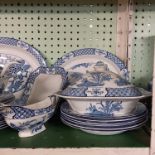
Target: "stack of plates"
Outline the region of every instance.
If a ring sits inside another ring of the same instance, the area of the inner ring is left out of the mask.
[[[70,108],[68,103],[63,103],[61,106],[61,119],[63,123],[71,127],[79,129],[88,133],[96,134],[101,135],[111,135],[121,133],[126,131],[131,130],[137,129],[143,126],[147,120],[147,116],[148,114],[147,109],[145,105],[139,102],[138,101],[136,109],[126,116],[104,117],[103,115],[103,117],[95,115],[94,116],[88,115],[80,115],[76,113]]]

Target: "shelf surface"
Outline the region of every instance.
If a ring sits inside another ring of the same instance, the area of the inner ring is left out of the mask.
[[[39,134],[32,137],[24,138],[22,138],[18,137],[18,135],[17,131],[8,127],[8,128],[1,130],[0,131],[0,135],[1,139],[0,144],[0,148],[72,148],[77,148],[82,147],[80,148],[91,147],[149,147],[150,143],[150,137],[145,133],[143,129],[133,130],[135,131],[129,131],[118,135],[106,136],[102,136],[89,134],[81,131],[77,129],[74,129],[63,124],[59,119],[55,118],[46,123],[45,125],[47,129],[43,132]]]

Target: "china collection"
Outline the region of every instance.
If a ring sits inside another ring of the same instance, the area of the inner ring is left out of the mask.
[[[48,67],[43,57],[39,51],[30,45],[20,40],[12,38],[1,37],[0,40],[0,129],[4,129],[8,126],[18,131],[19,137],[29,137],[38,134],[46,129],[44,124],[53,116],[59,103],[60,98],[64,99],[60,107],[60,120],[66,125],[83,131],[88,133],[100,135],[112,135],[122,133],[126,131],[137,129],[143,126],[146,122],[148,118],[148,111],[145,105],[139,101],[142,99],[151,96],[151,92],[135,86],[129,82],[128,75],[128,71],[124,63],[116,56],[108,51],[92,48],[86,48],[73,51],[66,54],[60,58],[50,67]]]

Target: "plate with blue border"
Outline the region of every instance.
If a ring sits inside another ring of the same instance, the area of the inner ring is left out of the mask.
[[[35,69],[40,66],[47,66],[46,62],[39,50],[38,50],[31,45],[23,41],[12,38],[6,37],[0,37],[0,67],[4,68],[5,64],[12,62],[20,61],[24,60],[27,64],[31,65],[32,68]]]
[[[128,79],[128,71],[126,66],[122,60],[121,60],[115,55],[107,51],[99,49],[93,48],[83,48],[85,49],[81,49],[73,51],[72,51],[66,54],[57,60],[53,65],[63,67],[66,71],[71,72],[76,72],[85,73],[94,69],[94,66],[103,63],[106,65],[109,70],[121,76],[126,79]]]

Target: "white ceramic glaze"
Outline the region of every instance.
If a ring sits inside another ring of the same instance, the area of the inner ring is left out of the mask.
[[[69,122],[69,121],[62,118],[61,117],[62,122],[67,125],[74,128],[79,129],[85,132],[93,134],[102,135],[112,135],[122,133],[126,131],[131,130],[137,129],[141,127],[145,124],[147,119],[146,119],[139,123],[132,125],[127,126],[125,127],[121,127],[121,126],[118,128],[111,128],[111,127],[104,129],[106,128],[98,128],[85,126],[71,122]]]
[[[4,90],[2,91],[9,92],[10,92],[14,94],[16,99],[19,99],[21,97],[25,87],[27,80],[29,76],[32,71],[32,69],[30,65],[28,64],[23,60],[15,62],[13,62],[15,61],[7,63],[2,70],[1,75],[0,73],[1,79],[4,85]]]
[[[62,115],[76,121],[76,120],[79,121],[90,123],[107,123],[112,124],[119,123],[123,123],[127,121],[135,121],[136,119],[140,119],[141,117],[145,117],[147,114],[147,109],[145,105],[139,102],[135,103],[137,104],[136,108],[132,111],[131,112],[131,113],[126,116],[119,116],[113,117],[115,116],[109,117],[105,117],[102,115],[103,116],[97,115],[93,116],[88,114],[86,115],[79,114],[72,110],[68,103],[64,103],[62,104],[60,109],[61,113],[61,115]]]
[[[132,84],[127,81],[117,74],[114,73],[108,70],[104,63],[100,63],[100,65],[94,67],[94,71],[83,74],[82,75],[77,73],[76,74],[72,76],[74,80],[71,79],[72,83],[65,89],[60,93],[65,96],[90,97],[138,97],[143,95],[141,91],[136,87]]]
[[[135,102],[141,99],[143,99],[147,97],[150,97],[152,94],[153,93],[149,92],[142,88],[138,88],[142,95],[134,97],[106,97],[102,96],[92,97],[94,96],[86,97],[71,96],[62,95],[62,91],[56,93],[55,95],[61,97],[65,99],[77,99],[81,100],[79,99],[86,100],[95,100],[93,99],[97,100],[95,99],[106,100],[111,100],[126,101],[133,101]]]
[[[34,117],[31,117],[27,119],[13,119],[5,118],[6,123],[12,128],[13,128],[19,131],[18,133],[19,137],[30,137],[35,135],[38,134],[46,129],[44,125],[44,124],[49,118],[47,114],[38,116]]]
[[[4,37],[0,37],[0,66],[2,66],[3,67],[6,63],[19,60],[25,60],[26,62],[26,63],[30,64],[33,69],[35,69],[40,66],[44,66],[46,67],[47,65],[44,59],[39,50],[38,50],[29,44],[23,41],[15,39],[15,38]]]
[[[62,57],[57,60],[54,64],[55,67],[59,66],[64,68],[66,71],[70,72],[74,72],[85,73],[88,71],[92,71],[94,70],[94,66],[97,66],[95,65],[99,63],[97,62],[102,62],[106,65],[109,70],[121,76],[126,79],[128,79],[128,72],[126,67],[124,64],[118,57],[111,53],[107,51],[93,48],[83,48],[85,49],[80,49],[73,51],[70,52],[66,54]]]
[[[18,118],[16,117],[20,118],[23,118],[22,114],[23,115],[25,116],[23,117],[28,117],[28,118],[32,116],[28,114],[31,114],[31,112],[28,112],[27,114],[27,109],[31,111],[32,109],[32,114],[33,112],[35,116],[40,114],[39,112],[35,113],[34,111],[40,109],[45,109],[51,106],[51,108],[56,106],[55,97],[53,96],[48,96],[50,97],[46,97],[45,99],[38,102],[32,103],[31,104],[27,103],[28,104],[24,106],[20,106],[15,104],[16,102],[8,104],[1,104],[0,106],[2,109],[1,111],[4,117],[7,118],[13,119],[14,118]],[[20,111],[19,109],[18,113],[15,108],[18,108],[22,110]],[[42,115],[42,110],[41,113]],[[21,111],[21,114],[20,113]],[[18,116],[15,116],[16,115]]]
[[[137,106],[136,102],[130,101],[109,100],[109,101],[97,99],[92,99],[82,100],[81,98],[77,99],[72,99],[68,98],[67,101],[74,112],[76,113],[83,114],[81,115],[85,114],[107,116],[126,116],[132,112],[136,107]]]
[[[10,127],[15,129],[19,131],[19,136],[22,137],[29,137],[37,134],[45,130],[44,124],[47,120],[51,118],[54,113],[55,107],[56,106],[55,101],[55,97],[54,97],[50,96],[52,97],[47,97],[47,98],[41,101],[36,103],[30,104],[24,106],[10,105],[1,105],[2,110],[2,115],[3,115],[6,122]]]
[[[151,92],[146,92],[145,95],[143,91],[143,95],[138,97],[78,97],[59,95],[62,93],[57,93],[56,95],[65,99],[66,99],[70,106],[75,112],[83,115],[84,114],[100,115],[111,116],[111,115],[116,116],[125,116],[127,115],[136,108],[137,102],[138,101],[143,98],[144,98],[148,95],[149,97],[150,93]]]
[[[40,74],[35,80],[35,81],[32,87],[30,95],[28,99],[28,104],[33,103],[40,101],[44,99],[48,96],[55,94],[57,92],[62,89],[63,82],[62,79],[61,75],[51,74]]]

